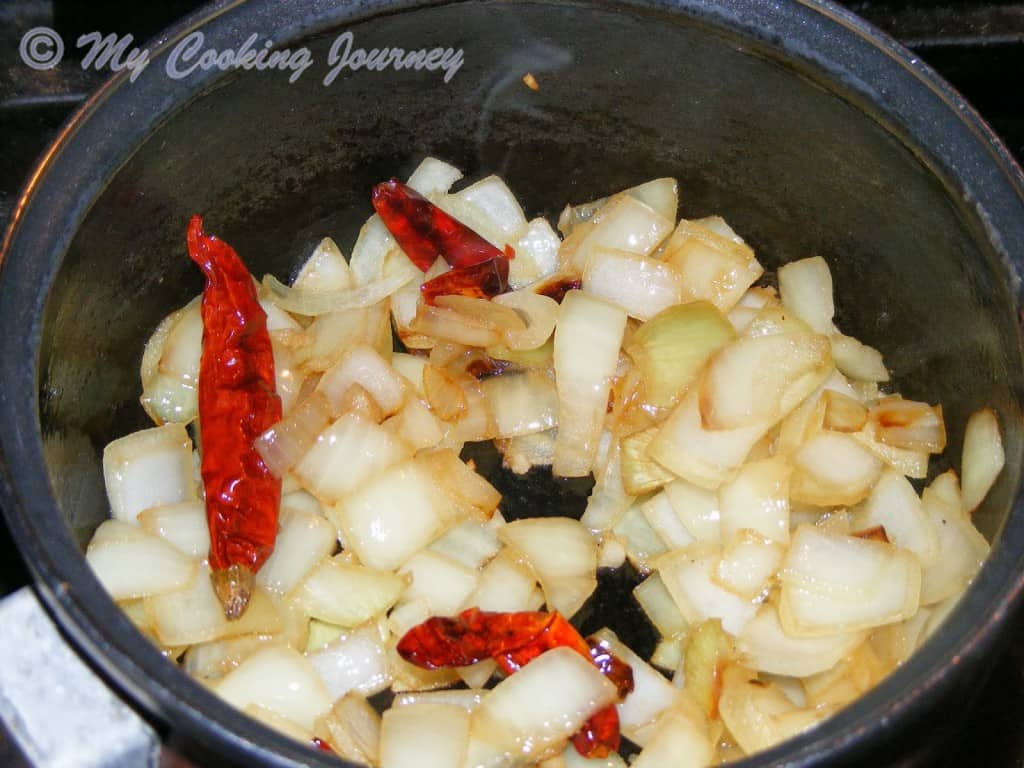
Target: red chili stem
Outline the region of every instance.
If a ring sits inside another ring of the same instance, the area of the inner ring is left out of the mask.
[[[187,237],[190,258],[201,268],[206,278],[201,309],[204,329],[198,388],[199,422],[201,433],[201,467],[211,541],[209,559],[214,585],[228,618],[238,618],[247,607],[254,575],[273,551],[282,483],[271,474],[253,445],[260,434],[281,419],[281,402],[275,391],[274,361],[264,310],[260,307],[251,274],[230,245],[204,232],[200,216],[191,217]]]

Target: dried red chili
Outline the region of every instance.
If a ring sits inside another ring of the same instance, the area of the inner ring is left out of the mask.
[[[435,205],[411,188],[395,179],[374,186],[371,197],[375,210],[410,260],[421,270],[427,271],[440,255],[452,267],[450,271],[421,285],[421,290],[427,302],[432,304],[436,296],[455,294],[474,297],[487,298],[503,292],[508,288],[508,260],[514,257],[514,250],[507,244],[504,253],[474,231]]]
[[[616,685],[620,699],[633,690],[632,669],[598,644],[592,647],[558,612],[486,612],[472,607],[455,617],[434,617],[409,630],[397,644],[398,653],[410,663],[429,669],[470,665],[489,658],[494,659],[506,673],[512,674],[546,651],[558,647],[568,647],[587,658]],[[581,755],[590,758],[605,757],[620,746],[618,711],[612,704],[593,715],[573,738],[574,746]]]
[[[255,573],[273,552],[282,482],[270,472],[252,444],[261,433],[282,418],[281,402],[275,391],[274,361],[264,310],[260,307],[251,274],[229,244],[203,232],[201,217],[192,216],[187,235],[189,255],[207,277],[202,300],[203,342],[198,385],[198,401],[202,456],[201,467],[211,541],[209,559],[214,588],[229,619],[239,618],[249,603]]]

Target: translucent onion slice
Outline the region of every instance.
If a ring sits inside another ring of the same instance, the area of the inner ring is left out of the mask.
[[[634,691],[617,705],[621,728],[624,735],[642,746],[647,742],[646,736],[651,733],[650,727],[660,715],[679,704],[682,692],[671,684],[663,675],[647,663],[620,640],[611,630],[604,628],[593,634],[600,647],[612,653],[632,668],[634,680]]]
[[[854,530],[863,530],[882,525],[888,540],[898,546],[911,551],[917,556],[922,566],[926,568],[934,563],[939,553],[938,535],[933,524],[926,514],[914,488],[906,478],[892,469],[885,469],[867,498],[854,509],[851,523]]]
[[[545,218],[539,217],[529,223],[514,246],[516,256],[509,264],[509,285],[514,289],[519,289],[537,281],[556,271],[558,267],[558,251],[562,241]]]
[[[163,538],[146,532],[140,527],[115,520],[108,520],[101,524],[86,552],[86,559],[98,580],[115,600],[123,600],[173,592],[186,587],[197,578],[197,563]]]
[[[651,622],[663,638],[669,638],[685,633],[689,625],[682,615],[664,584],[659,573],[653,572],[633,589],[633,595]]]
[[[788,263],[779,268],[778,275],[780,297],[784,306],[795,314],[816,333],[828,336],[832,333],[834,312],[832,276],[828,265],[823,258],[817,256]]]
[[[569,619],[576,613],[597,586],[596,575],[597,547],[591,534],[579,521],[562,517],[520,519],[501,527],[498,532],[499,539],[522,555],[539,579],[550,610],[556,610]]]
[[[328,237],[321,240],[303,265],[291,286],[302,291],[317,292],[336,291],[352,288],[355,283],[355,278],[348,263],[340,249],[332,238]]]
[[[709,619],[720,619],[725,630],[736,636],[757,610],[757,604],[722,588],[713,578],[722,556],[718,548],[705,544],[696,544],[686,548],[670,552],[656,561],[657,570],[684,617],[689,623],[696,624]]]
[[[330,709],[332,700],[310,663],[299,653],[286,647],[270,647],[257,652],[244,661],[241,665],[216,684],[213,689],[223,699],[239,709],[255,704],[292,721],[312,732],[315,720]]]
[[[493,323],[468,317],[452,309],[424,304],[420,304],[413,320],[408,329],[413,333],[436,340],[445,340],[465,345],[484,348],[496,345],[501,341],[501,333]]]
[[[447,193],[453,184],[463,178],[462,172],[457,168],[445,162],[433,157],[426,157],[420,163],[408,179],[407,185],[425,197]]]
[[[657,558],[669,549],[662,538],[651,525],[641,510],[639,504],[633,503],[612,528],[611,532],[625,547],[627,557],[634,568],[641,574],[646,574],[652,569]]]
[[[520,205],[506,183],[493,174],[453,194],[437,200],[440,206],[500,249],[507,243],[514,244],[527,226],[527,221]]]
[[[204,501],[193,501],[155,507],[145,510],[138,515],[138,521],[142,528],[163,538],[189,557],[200,560],[205,559],[209,551],[209,528],[206,516],[206,510]]]
[[[621,309],[582,291],[569,291],[561,303],[554,344],[554,369],[559,401],[558,429],[553,469],[555,475],[565,477],[586,476],[592,469],[607,408],[611,379],[615,372],[626,324],[626,313]]]
[[[921,590],[921,568],[914,554],[889,544],[827,533],[812,526],[804,525],[797,529],[780,573],[782,586],[779,613],[783,628],[789,634],[800,637],[818,637],[870,628],[909,618],[918,609]]]
[[[992,487],[1005,464],[1005,454],[996,415],[992,409],[983,409],[971,415],[967,423],[964,437],[961,468],[964,503],[967,511],[972,512],[980,505]]]
[[[558,315],[558,303],[549,297],[535,293],[527,289],[498,295],[491,299],[493,303],[512,309],[525,319],[525,327],[521,330],[505,330],[504,341],[510,350],[518,351],[531,350],[541,347],[551,336],[555,328]]]
[[[190,645],[183,658],[183,668],[192,677],[207,681],[218,680],[237,667],[247,658],[255,652],[270,645],[280,644],[280,639],[274,636],[247,634]]]
[[[881,352],[851,337],[835,333],[830,338],[833,358],[838,369],[845,375],[853,379],[864,382],[882,382],[889,381],[889,374],[884,364]]]
[[[876,425],[875,435],[882,442],[901,449],[942,453],[947,442],[941,405],[934,406],[897,397],[887,397],[880,401],[869,410],[869,417]]]
[[[331,419],[331,407],[322,393],[314,392],[293,409],[288,415],[261,435],[255,442],[255,447],[270,471],[277,477],[283,477],[304,457],[317,438],[327,427]]]
[[[638,496],[655,490],[671,482],[676,477],[648,456],[647,450],[657,431],[657,427],[652,427],[622,438],[621,443],[621,480],[624,491],[629,495]]]
[[[642,320],[648,320],[663,310],[680,303],[682,295],[682,277],[675,268],[652,258],[647,258],[628,252],[598,247],[592,249],[583,271],[582,288],[587,291],[625,309],[630,316]]]
[[[336,365],[324,373],[317,387],[317,391],[322,393],[334,409],[334,413],[340,413],[344,397],[351,387],[357,384],[365,389],[375,400],[386,417],[400,410],[406,398],[406,388],[403,377],[394,371],[385,357],[369,346],[361,345],[349,350]]]
[[[721,538],[727,545],[744,529],[754,531],[771,540],[784,544],[789,542],[789,485],[793,467],[783,458],[771,458],[765,460],[749,462],[742,466],[736,477],[719,489]]]
[[[735,656],[734,642],[723,630],[720,622],[715,619],[702,622],[693,628],[686,640],[682,668],[685,676],[684,687],[690,697],[700,708],[704,716],[710,719],[716,719],[718,712],[718,702],[721,689],[722,670]]]
[[[390,270],[379,279],[350,288],[331,291],[306,291],[285,285],[272,275],[264,275],[262,285],[268,296],[278,307],[296,314],[313,317],[341,310],[369,307],[385,299],[411,281],[420,277],[422,273],[407,261],[404,266],[400,260],[392,260]]]
[[[392,431],[415,450],[434,447],[440,443],[444,436],[444,428],[441,422],[421,400],[411,397],[396,414],[382,424],[385,429]]]
[[[606,433],[609,444],[603,470],[597,474],[595,483],[580,521],[586,528],[595,533],[608,530],[618,523],[626,511],[635,502],[635,496],[626,492],[623,485],[624,474],[621,469],[621,460],[622,456],[620,444]],[[602,443],[606,438],[602,436]]]
[[[805,677],[828,670],[851,653],[866,637],[866,632],[842,632],[819,637],[795,637],[787,634],[779,620],[775,606],[768,604],[762,606],[736,639],[736,645],[742,663],[752,669],[767,673],[797,677]]]
[[[676,480],[665,487],[665,492],[675,511],[692,536],[699,542],[717,544],[721,543],[720,502],[716,493],[683,480]]]
[[[642,751],[630,764],[634,768],[704,768],[712,764],[715,751],[707,729],[701,720],[692,716],[683,708],[675,708],[664,713],[659,717]]]
[[[505,374],[488,378],[481,382],[481,388],[490,410],[494,417],[497,430],[496,437],[506,438],[546,431],[557,426],[558,398],[554,383],[548,376],[536,371],[528,371],[520,374]]]
[[[381,616],[396,603],[406,588],[408,582],[401,575],[323,558],[302,582],[296,593],[296,600],[307,614],[320,620],[342,627],[354,627]]]
[[[747,599],[754,599],[769,587],[782,562],[785,552],[784,546],[776,540],[771,540],[750,529],[741,529],[724,550],[716,569],[712,574],[712,579],[727,590]]]
[[[335,752],[345,759],[369,765],[379,764],[379,747],[381,720],[380,716],[364,697],[351,692],[337,700],[331,710],[316,721],[314,727],[314,734],[328,743]]]
[[[392,678],[388,662],[388,653],[377,626],[370,624],[352,631],[344,633],[335,641],[307,656],[309,663],[316,672],[333,701],[352,692],[364,696],[369,696],[385,689],[391,684]]]
[[[662,491],[639,503],[639,509],[651,527],[663,541],[668,549],[674,549],[688,546],[695,542],[694,538],[678,516],[672,503],[667,494]]]
[[[133,433],[113,441],[106,446],[103,455],[104,480],[112,515],[117,520],[133,522],[141,511],[153,507],[197,500],[197,491],[193,475],[192,442],[183,424],[170,423],[165,425]]]
[[[867,497],[881,472],[882,462],[849,435],[833,432],[821,432],[809,440],[793,456],[794,471],[790,483],[791,497],[793,501],[823,506],[847,506],[855,504]]]
[[[473,741],[478,743],[470,746],[470,756],[483,754],[514,756],[528,760],[542,754],[571,736],[587,718],[617,699],[616,688],[589,661],[568,648],[556,648],[542,654],[496,686],[472,714]]]
[[[921,604],[933,605],[963,592],[976,575],[989,551],[989,545],[967,516],[958,498],[952,498],[942,487],[944,480],[952,482],[954,494],[958,491],[953,473],[949,472],[938,477],[923,493],[921,499],[925,514],[931,522],[938,537],[938,553],[933,563],[924,570],[921,593]]]
[[[860,401],[854,397],[827,388],[821,395],[824,402],[823,427],[829,430],[843,432],[856,432],[862,429],[867,421],[868,411]]]
[[[389,708],[383,715],[380,738],[380,759],[382,768],[457,768],[464,764],[469,739],[470,715],[464,708],[450,704],[430,702],[418,702],[407,706]]]
[[[741,338],[726,346],[711,359],[700,384],[700,410],[704,425],[711,429],[736,429],[761,421],[777,422],[796,407],[822,384],[831,371],[831,353],[827,337],[816,334],[777,334],[750,338]]]
[[[638,200],[628,195],[620,193],[612,198],[587,221],[574,229],[562,244],[559,254],[560,262],[578,274],[582,272],[594,248],[599,247],[621,250],[645,256],[650,254],[672,231],[673,222]]]
[[[463,608],[476,606],[483,610],[512,612],[536,609],[543,601],[543,596],[537,588],[537,578],[530,568],[516,552],[509,548],[504,548],[482,569],[476,590],[467,599]]]
[[[421,601],[425,604],[430,615],[443,616],[455,615],[466,600],[477,588],[479,576],[476,570],[443,554],[427,549],[416,554],[405,563],[399,571],[409,582],[403,597],[403,602],[412,601]]]
[[[664,247],[663,260],[672,265],[683,275],[684,300],[707,300],[723,312],[728,312],[737,303],[744,293],[764,272],[750,247],[717,233],[700,222],[681,220]]]
[[[526,323],[515,310],[500,303],[487,299],[454,295],[443,295],[436,298],[435,305],[453,310],[469,320],[495,329],[504,334],[526,331]]]

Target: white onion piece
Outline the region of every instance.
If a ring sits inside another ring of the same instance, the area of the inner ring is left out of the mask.
[[[150,338],[144,350],[140,374],[143,390],[140,401],[147,414],[159,424],[170,422],[188,423],[194,419],[197,412],[197,388],[203,329],[200,307],[200,297],[196,298],[164,319]]]
[[[933,524],[925,513],[917,493],[907,479],[892,469],[885,469],[867,498],[854,509],[851,524],[854,530],[864,530],[883,525],[887,539],[895,545],[911,551],[916,555],[922,566],[926,568],[935,562],[939,552],[938,535]]]
[[[651,492],[671,482],[676,477],[647,455],[647,450],[657,431],[657,426],[623,437],[620,442],[621,484],[625,493],[636,496]]]
[[[422,398],[426,395],[423,390],[423,373],[428,361],[426,357],[407,353],[396,353],[391,356],[390,363],[393,371],[403,377],[407,386],[411,387],[418,397]]]
[[[350,267],[342,252],[333,239],[328,237],[321,240],[301,268],[291,286],[296,289],[313,292],[322,292],[349,289],[356,283]]]
[[[649,255],[672,231],[673,222],[633,197],[620,193],[612,198],[584,224],[576,227],[563,243],[559,253],[559,262],[578,273],[582,272],[594,249],[598,247],[620,250],[644,256]]]
[[[983,409],[971,415],[967,423],[964,437],[961,468],[964,503],[967,511],[972,512],[980,505],[994,484],[1005,463],[1005,455],[997,418],[993,410]]]
[[[633,589],[633,595],[645,613],[662,637],[668,638],[683,634],[689,626],[666,587],[659,573],[654,572]]]
[[[753,669],[772,674],[800,677],[806,677],[829,669],[851,653],[865,638],[865,632],[842,632],[820,637],[795,637],[786,633],[781,624],[775,606],[763,605],[755,616],[749,621],[736,639],[736,646],[743,663]]]
[[[382,615],[395,604],[406,588],[406,579],[399,575],[362,566],[325,559],[317,565],[299,587],[296,593],[296,601],[310,616],[343,627],[353,627]]]
[[[465,601],[476,589],[479,578],[476,570],[441,554],[428,549],[419,552],[407,561],[398,572],[410,581],[403,597],[403,602],[413,600],[425,603],[431,615],[448,616],[456,614]]]
[[[466,756],[470,725],[470,715],[464,708],[450,704],[429,702],[421,702],[406,706],[389,708],[383,715],[380,742],[380,768],[462,768]]]
[[[666,587],[679,607],[682,614],[689,623],[694,624],[713,618],[721,619],[723,629],[733,635],[739,634],[745,624],[756,612],[757,606],[753,601],[743,598],[723,588],[714,580],[713,575],[717,570],[722,555],[717,548],[704,544],[697,544],[687,548],[673,551],[658,559],[657,568]]]
[[[379,473],[328,513],[339,528],[345,540],[363,564],[381,570],[395,570],[415,553],[443,534],[448,526],[451,502],[436,486],[434,476],[416,461],[408,461]]]
[[[103,457],[103,468],[105,484],[113,518],[134,523],[139,512],[152,507],[197,500],[192,463],[192,442],[184,426],[177,423],[170,424],[133,433],[113,441],[105,447]]]
[[[267,727],[293,739],[305,743],[311,742],[312,737],[312,731],[270,710],[255,704],[250,704],[241,709],[244,714],[256,720]]]
[[[747,463],[741,467],[736,477],[719,489],[721,539],[726,544],[732,541],[742,529],[749,529],[782,544],[788,543],[790,523],[789,516],[789,483],[792,467],[784,459],[773,458]]]
[[[444,437],[444,427],[442,423],[421,400],[414,398],[409,398],[401,409],[394,415],[382,424],[383,428],[394,433],[413,449],[417,451],[426,448],[431,448],[439,444]]]
[[[272,351],[274,362],[275,390],[281,401],[283,414],[289,413],[297,401],[305,378],[305,373],[300,370],[294,352],[279,340],[277,334],[271,334]]]
[[[352,385],[360,385],[373,397],[385,416],[395,413],[402,405],[406,398],[406,388],[403,379],[377,351],[368,346],[360,346],[350,350],[333,368],[324,373],[317,388],[336,409]]]
[[[715,750],[707,729],[700,720],[688,715],[680,708],[675,708],[664,713],[660,716],[640,754],[630,764],[632,768],[704,768],[712,764]]]
[[[462,296],[457,294],[438,296],[435,301],[436,306],[453,310],[467,320],[496,329],[502,333],[515,332],[523,332],[526,328],[526,323],[515,310],[486,298]]]
[[[395,696],[392,706],[397,707],[409,706],[423,703],[456,705],[471,713],[478,707],[487,693],[486,689],[470,689],[458,689],[403,693]]]
[[[426,157],[420,163],[407,180],[407,185],[425,197],[447,193],[453,184],[463,178],[462,172],[452,165],[433,157]]]
[[[640,503],[639,509],[651,527],[658,535],[669,549],[687,547],[696,540],[679,518],[671,501],[665,492],[661,491],[655,494],[647,500]]]
[[[763,592],[769,586],[769,582],[778,570],[785,554],[785,548],[779,541],[766,538],[753,530],[741,529],[724,550],[716,569],[712,574],[712,579],[727,590],[747,599],[753,599]]]
[[[305,456],[294,467],[294,473],[308,490],[324,503],[332,504],[353,491],[372,476],[412,456],[413,449],[381,426],[347,413],[320,434]]]
[[[210,540],[205,504],[202,500],[155,507],[145,510],[138,515],[138,522],[145,530],[160,536],[189,557],[201,560],[208,556]]]
[[[875,435],[882,442],[902,449],[940,453],[944,450],[946,443],[945,429],[941,406],[930,406],[926,403],[905,400],[899,397],[888,397],[881,400],[870,409],[869,417],[876,425]]]
[[[533,466],[545,466],[550,467],[553,462],[556,436],[556,429],[544,432],[508,439],[495,441],[495,445],[503,457],[503,465],[516,474],[526,474]]]
[[[621,641],[614,633],[607,629],[600,629],[594,636],[598,641],[599,646],[609,651],[633,669],[634,689],[626,698],[617,704],[617,708],[623,733],[632,740],[640,738],[637,743],[643,745],[645,740],[641,735],[657,717],[679,703],[682,695],[680,690],[676,688],[660,673],[648,664]]]
[[[283,284],[272,275],[265,275],[262,282],[263,289],[276,306],[296,314],[313,317],[341,310],[363,308],[373,305],[386,298],[406,284],[422,275],[408,260],[404,264],[399,260],[393,260],[394,265],[386,274],[372,282],[364,283],[352,288],[318,292],[296,289]]]
[[[583,271],[582,288],[588,292],[625,309],[630,316],[642,320],[647,320],[670,306],[680,303],[682,294],[682,277],[675,268],[652,258],[647,258],[627,252],[598,247],[592,249]]]
[[[723,313],[728,312],[737,303],[744,293],[764,273],[752,250],[744,244],[736,242],[695,221],[681,220],[664,247],[663,260],[672,265],[681,273],[683,280],[683,299],[691,301],[703,299],[712,303]]]
[[[757,422],[740,428],[724,430],[710,430],[702,424],[698,390],[694,388],[687,394],[662,425],[648,447],[648,454],[668,470],[696,485],[713,490],[732,477],[737,469],[746,459],[752,448],[767,432],[771,425],[770,421]]]
[[[472,569],[480,569],[497,554],[501,547],[495,528],[471,519],[449,530],[446,534],[431,544],[430,549]]]
[[[678,184],[675,178],[661,177],[624,190],[624,194],[628,195],[643,203],[667,220],[675,222],[678,208]]]
[[[522,210],[514,195],[502,179],[493,174],[439,201],[440,205],[499,248],[503,248],[506,243],[515,243],[528,224]]]
[[[653,568],[653,563],[658,556],[664,554],[668,549],[663,540],[647,521],[638,504],[634,503],[625,512],[613,527],[611,533],[625,546],[627,557],[630,562],[641,574],[645,574]]]
[[[460,517],[471,516],[482,522],[489,520],[501,501],[501,494],[481,475],[465,462],[453,450],[441,449],[417,456],[417,460],[427,473],[434,478],[435,486],[447,493],[452,501],[453,511],[449,513],[449,517]]]
[[[898,472],[910,478],[919,479],[927,478],[928,472],[929,454],[925,451],[914,451],[885,444],[876,438],[877,426],[869,420],[862,430],[849,435],[884,463]]]
[[[313,732],[329,744],[335,752],[345,759],[368,765],[375,765],[379,763],[379,746],[381,722],[380,714],[363,697],[350,692],[336,701],[330,712],[318,719]]]
[[[838,369],[844,374],[852,379],[864,382],[884,382],[889,381],[889,373],[885,366],[881,353],[877,350],[860,342],[856,339],[835,332],[830,338],[833,359]]]
[[[223,606],[213,590],[208,568],[203,564],[190,586],[183,590],[146,598],[146,609],[158,637],[164,646],[186,646],[218,639],[250,634],[272,635],[281,632],[283,625],[282,615],[276,604],[263,589],[257,589],[252,592],[248,606],[240,618],[230,621],[224,617]]]
[[[255,704],[296,723],[311,732],[315,720],[330,709],[332,703],[329,695],[309,662],[299,652],[283,647],[272,647],[256,652],[212,688],[220,697],[237,708],[242,709],[251,704]]]
[[[509,548],[504,548],[481,571],[480,578],[475,592],[468,597],[463,608],[476,607],[486,611],[496,611],[511,612],[529,610],[537,590],[537,579],[528,566],[523,563],[518,555]]]
[[[821,432],[809,440],[792,457],[794,468],[790,486],[792,500],[820,506],[848,506],[863,500],[868,494],[880,475],[882,463],[851,436],[842,433]]]
[[[827,337],[815,334],[776,334],[736,340],[719,351],[709,362],[700,386],[700,410],[704,425],[711,429],[735,429],[763,421],[775,423],[785,416],[822,384],[831,371],[831,353]]]
[[[664,490],[676,513],[694,539],[700,542],[716,544],[721,543],[721,517],[719,499],[717,494],[704,488],[692,484],[684,480],[677,480],[665,486]]]
[[[331,698],[335,700],[351,692],[365,696],[369,696],[387,688],[393,679],[388,667],[388,655],[377,628],[371,624],[350,632],[345,633],[332,643],[308,655],[309,663],[319,676]]]
[[[497,685],[485,698],[472,715],[473,737],[494,749],[494,753],[529,759],[545,753],[555,745],[571,736],[590,716],[617,699],[617,689],[588,661],[569,648],[556,648],[542,654]]]
[[[581,291],[573,290],[566,294],[560,307],[558,322],[554,336],[554,368],[559,401],[558,429],[553,469],[555,475],[565,477],[586,476],[592,469],[606,412],[611,379],[615,372],[626,324],[626,313],[621,309]]]
[[[546,431],[557,426],[558,398],[555,386],[549,377],[539,371],[527,371],[519,374],[509,373],[488,378],[482,381],[480,386],[495,421],[497,438],[506,438]]]
[[[989,545],[966,515],[960,503],[955,503],[941,487],[943,478],[950,479],[955,483],[955,476],[950,472],[938,477],[922,494],[922,503],[925,514],[931,522],[938,538],[938,553],[933,564],[924,569],[921,593],[921,604],[931,605],[963,592],[976,575],[989,551]]]
[[[597,586],[596,575],[597,547],[591,534],[579,521],[562,517],[547,517],[518,520],[501,527],[498,532],[499,539],[522,555],[539,578],[549,609],[557,611],[567,618],[572,618]]]
[[[186,587],[197,578],[197,563],[167,541],[136,526],[115,520],[108,520],[101,524],[86,552],[86,559],[94,574],[114,600],[123,600],[173,592]]]
[[[555,272],[558,267],[558,250],[562,242],[546,219],[539,217],[531,220],[514,245],[515,257],[509,264],[509,285],[516,291]]]
[[[779,292],[783,305],[794,313],[816,333],[828,336],[832,333],[834,312],[832,276],[828,265],[823,258],[818,256],[787,263],[778,269]]]
[[[271,472],[278,477],[283,477],[303,458],[322,432],[326,429],[331,419],[331,407],[322,394],[315,392],[300,403],[285,417],[267,430],[256,439],[254,446]]]
[[[183,658],[183,668],[192,677],[207,681],[219,680],[226,674],[239,666],[241,662],[258,650],[267,646],[282,643],[279,637],[266,635],[247,634],[190,645]]]
[[[357,308],[353,309],[343,309],[319,315],[301,332],[300,343],[293,349],[293,361],[304,371],[310,373],[326,371],[336,364],[348,350],[364,341],[368,334],[368,325],[370,308]]]
[[[498,344],[502,335],[494,324],[465,316],[458,312],[442,307],[424,304],[418,305],[416,314],[409,326],[410,332],[437,340],[448,341],[474,347],[489,347]]]
[[[818,637],[879,626],[908,618],[918,609],[921,587],[921,568],[914,554],[889,544],[827,533],[806,524],[797,529],[780,573],[782,586],[779,613],[783,628],[789,634],[800,637]]]
[[[821,396],[824,406],[822,425],[825,429],[836,431],[853,433],[862,430],[867,421],[868,413],[866,408],[855,396],[829,389],[827,385]],[[834,375],[841,377],[837,370]]]
[[[602,447],[607,440],[608,445],[603,470],[595,473],[596,481],[580,521],[586,528],[595,533],[611,529],[619,521],[635,500],[634,496],[627,493],[623,486],[623,475],[621,469],[622,454],[620,441],[615,440],[606,431],[602,436]]]
[[[285,595],[292,591],[313,568],[317,562],[329,555],[337,543],[336,532],[331,524],[319,514],[304,511],[283,505],[279,520],[279,528],[272,553],[256,575],[256,584],[280,595]]]
[[[555,328],[559,310],[559,304],[549,297],[526,290],[520,290],[494,296],[492,302],[512,309],[524,317],[526,326],[522,331],[506,330],[504,334],[505,344],[512,350],[531,350],[541,347],[550,337]]]

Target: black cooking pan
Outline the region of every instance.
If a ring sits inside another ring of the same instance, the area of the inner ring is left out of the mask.
[[[201,280],[184,255],[184,226],[193,212],[238,249],[256,272],[286,276],[322,235],[349,246],[369,207],[370,185],[409,172],[426,153],[441,157],[477,176],[498,172],[526,204],[528,214],[554,216],[565,202],[586,200],[658,175],[680,179],[682,215],[724,214],[770,268],[793,258],[822,253],[833,266],[839,326],[883,351],[902,393],[944,405],[954,458],[968,413],[988,403],[998,410],[1004,429],[1008,467],[977,519],[994,544],[991,557],[949,621],[924,649],[870,694],[812,732],[745,762],[746,766],[886,763],[920,738],[938,743],[943,724],[963,709],[1005,629],[1024,584],[1024,511],[1019,500],[1022,382],[1019,273],[1024,262],[1024,187],[1020,171],[973,110],[912,55],[834,4],[792,0],[443,3],[371,0],[349,3],[256,1],[213,5],[151,43],[151,63],[133,83],[126,72],[107,83],[67,125],[32,177],[6,236],[0,268],[0,426],[4,513],[49,609],[78,649],[126,696],[200,754],[247,765],[332,763],[331,759],[259,727],[187,679],[141,638],[92,577],[80,552],[107,511],[99,460],[105,442],[145,424],[137,399],[140,350],[159,319],[199,291]],[[252,33],[285,49],[307,48],[313,65],[292,83],[289,72],[202,69],[177,79],[164,68],[171,54],[194,29],[203,31],[203,49],[238,49]],[[465,62],[447,83],[440,71],[345,71],[325,87],[331,44],[347,30],[357,47],[461,48]],[[611,594],[597,606],[601,618],[621,629],[638,620],[626,599]],[[520,82],[526,71],[537,77],[538,92]]]

